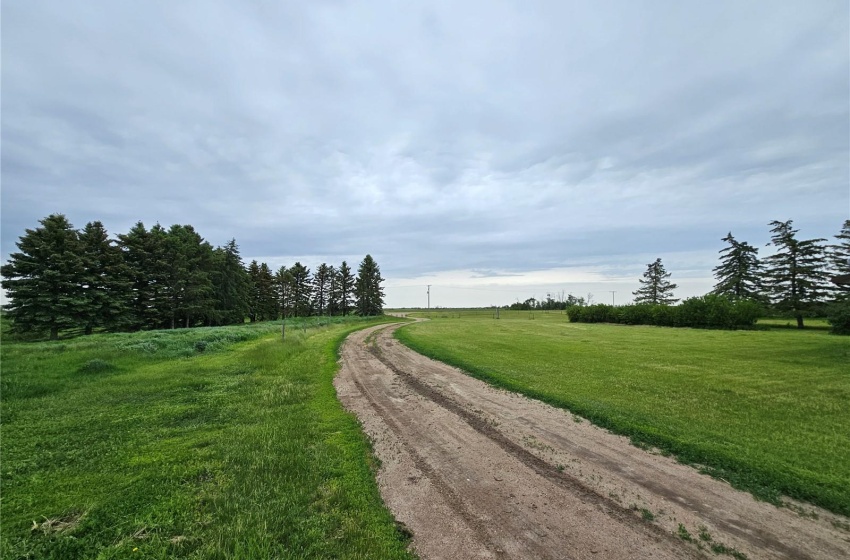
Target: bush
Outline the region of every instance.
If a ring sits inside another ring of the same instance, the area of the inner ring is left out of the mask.
[[[619,306],[600,304],[585,307],[573,306],[567,309],[569,320],[575,322],[598,323],[602,322],[634,325],[641,324],[658,326],[729,329],[752,327],[760,315],[761,309],[758,303],[746,300],[731,300],[725,297],[710,294],[702,297],[689,298],[677,306],[642,304]]]
[[[831,327],[830,333],[841,335],[850,335],[850,301],[845,301],[832,304],[828,310],[827,320]]]

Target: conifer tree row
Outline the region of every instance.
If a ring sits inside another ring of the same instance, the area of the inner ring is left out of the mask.
[[[382,277],[369,254],[360,268],[370,275],[368,281],[355,280],[346,261],[338,267],[322,263],[314,276],[299,262],[273,273],[268,264],[252,261],[246,268],[235,239],[216,249],[189,225],[175,225],[167,230],[158,224],[149,229],[140,221],[127,232],[111,240],[101,222],[93,221],[78,232],[62,214],[54,214],[40,220],[40,227],[27,230],[17,243],[18,250],[0,270],[9,302],[5,307],[14,331],[47,335],[53,340],[62,335],[90,334],[94,332],[223,325],[308,315],[346,315],[355,310],[364,315],[381,314],[383,309]],[[354,290],[361,284],[369,289]]]

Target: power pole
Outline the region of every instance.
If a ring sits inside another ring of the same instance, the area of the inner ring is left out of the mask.
[[[612,291],[609,292],[612,294],[612,306],[616,305],[615,304],[615,299],[614,294],[617,292],[612,290]]]
[[[427,285],[427,289],[428,305],[427,310],[428,308],[428,312],[430,312],[430,289],[431,285]]]

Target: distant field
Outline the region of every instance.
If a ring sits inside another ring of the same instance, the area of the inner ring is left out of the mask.
[[[105,335],[48,343],[3,343],[2,416],[2,558],[72,559],[77,558],[407,558],[406,541],[382,503],[370,469],[371,453],[355,419],[341,408],[332,386],[338,345],[348,332],[376,322],[353,319],[317,329],[315,318],[288,327],[286,344],[279,342],[280,323],[220,328]]]
[[[488,382],[564,407],[616,432],[631,436],[638,443],[656,446],[766,499],[776,500],[782,494],[815,503],[847,516],[850,510],[850,339],[818,330],[779,329],[744,331],[723,331],[595,324],[568,324],[566,316],[557,312],[501,312],[499,321],[491,313],[440,310],[432,313],[432,321],[407,326],[396,332],[402,342],[421,353],[459,367]]]

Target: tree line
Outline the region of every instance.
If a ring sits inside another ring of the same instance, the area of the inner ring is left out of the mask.
[[[9,302],[4,308],[11,319],[13,331],[58,337],[60,332],[90,334],[96,330],[119,331],[221,325],[315,315],[380,315],[383,311],[384,295],[379,265],[367,254],[358,267],[356,277],[345,260],[338,267],[322,263],[314,272],[299,262],[274,271],[265,263],[254,261],[245,266],[234,238],[222,247],[214,247],[189,225],[174,225],[167,229],[157,224],[149,229],[140,221],[127,232],[111,239],[101,222],[94,221],[77,231],[63,214],[53,214],[39,221],[40,227],[26,230],[17,243],[18,249],[0,269]]]
[[[792,221],[770,221],[770,242],[766,245],[774,248],[774,253],[762,259],[758,255],[758,248],[737,239],[730,232],[721,240],[727,244],[720,252],[720,263],[712,270],[717,281],[710,295],[724,297],[734,302],[743,301],[755,302],[794,317],[799,328],[804,328],[804,315],[826,310],[829,305],[837,316],[850,313],[846,308],[850,305],[850,220],[845,220],[833,244],[827,244],[827,238],[800,239]],[[668,306],[678,302],[672,293],[678,286],[669,280],[670,276],[660,258],[649,264],[640,281],[641,287],[633,293],[635,304],[663,305]]]

